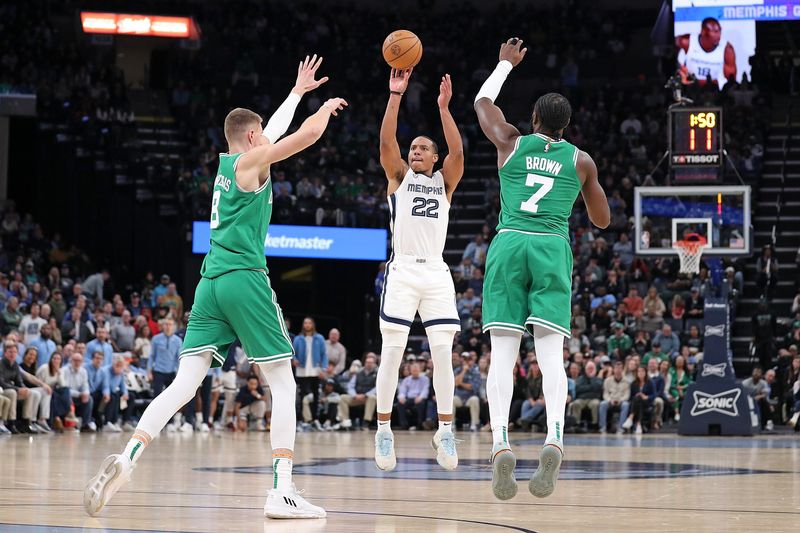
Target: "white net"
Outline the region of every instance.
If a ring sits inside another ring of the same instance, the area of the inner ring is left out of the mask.
[[[702,254],[703,250],[707,245],[705,241],[677,241],[675,244],[675,250],[678,255],[680,262],[679,272],[686,274],[697,274],[699,273]]]

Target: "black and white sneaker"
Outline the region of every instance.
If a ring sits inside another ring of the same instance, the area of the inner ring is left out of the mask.
[[[305,491],[298,491],[293,483],[290,490],[282,491],[275,489],[269,490],[264,509],[264,514],[266,518],[284,519],[307,518],[326,518],[326,511],[320,507],[311,504],[300,495]]]

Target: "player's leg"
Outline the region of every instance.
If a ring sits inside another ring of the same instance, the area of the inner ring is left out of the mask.
[[[196,356],[182,358],[177,376],[173,383],[151,402],[143,414],[132,437],[121,454],[110,455],[103,461],[97,474],[87,483],[84,493],[84,507],[87,513],[93,516],[100,512],[111,498],[130,478],[133,467],[144,450],[178,410],[192,398],[211,364],[211,352],[205,352]]]
[[[375,458],[377,467],[388,472],[396,467],[396,458],[393,445],[394,441],[391,425],[392,410],[397,389],[399,369],[407,342],[408,334],[419,305],[420,297],[412,265],[390,261],[387,266],[380,306],[380,328],[382,336],[381,358],[376,383],[377,431],[375,437]]]
[[[293,349],[283,318],[283,314],[266,273],[262,271],[237,271],[224,275],[216,294],[219,305],[223,310],[251,363],[258,364],[269,386],[273,406],[270,435],[273,470],[272,482],[264,508],[264,516],[272,518],[324,518],[326,514],[324,510],[307,502],[296,489],[292,481],[293,452],[295,439],[296,421],[295,399],[297,390],[291,364]]]
[[[517,484],[514,475],[516,461],[508,440],[508,420],[513,392],[513,368],[519,356],[519,348],[524,329],[523,325],[528,313],[527,296],[530,279],[525,258],[518,253],[525,235],[508,232],[499,234],[494,240],[488,253],[483,298],[484,331],[490,331],[492,348],[492,359],[487,378],[487,394],[493,438],[492,456],[493,473],[492,488],[497,499],[506,500],[511,498],[517,493]]]
[[[455,291],[449,267],[444,262],[428,266],[426,278],[429,286],[419,304],[419,312],[426,330],[434,367],[433,378],[433,389],[436,396],[439,426],[432,439],[432,445],[437,453],[437,462],[444,468],[450,470],[457,468],[458,459],[452,427],[453,417],[454,377],[452,363],[452,351],[454,335],[460,330],[460,321],[455,303]]]
[[[567,379],[563,363],[564,338],[570,336],[572,251],[568,242],[557,236],[536,236],[528,239],[526,250],[527,259],[532,271],[538,274],[533,277],[529,297],[530,315],[525,323],[533,329],[537,358],[542,374],[542,384],[546,407],[548,431],[544,446],[541,451],[539,466],[530,481],[529,488],[532,494],[538,497],[548,497],[554,490],[563,455],[563,432],[567,393]]]

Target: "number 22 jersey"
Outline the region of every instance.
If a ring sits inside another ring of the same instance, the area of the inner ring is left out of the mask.
[[[392,247],[393,255],[408,255],[422,258],[441,259],[446,241],[449,218],[450,203],[447,197],[443,175],[440,171],[436,171],[430,177],[423,174],[418,174],[409,168],[397,190],[389,196],[389,205],[391,217]]]

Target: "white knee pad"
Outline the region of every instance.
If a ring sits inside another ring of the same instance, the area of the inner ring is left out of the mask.
[[[430,347],[437,346],[446,345],[450,348],[452,348],[455,335],[458,332],[455,330],[435,330],[431,331],[426,331]]]
[[[382,341],[382,346],[387,347],[400,347],[404,349],[407,343],[409,333],[409,329],[381,329]]]

